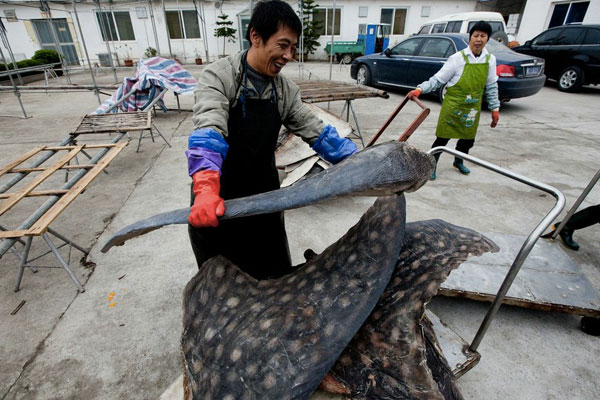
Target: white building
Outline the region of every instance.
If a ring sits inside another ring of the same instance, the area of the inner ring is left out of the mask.
[[[55,0],[48,3],[49,11],[43,11],[44,6],[40,1],[16,0],[3,0],[0,4],[0,17],[5,28],[8,41],[17,60],[31,57],[36,50],[43,48],[55,48],[55,41],[59,41],[64,55],[74,63],[85,63],[82,35],[92,63],[110,52],[121,65],[126,58],[136,60],[144,56],[145,49],[151,47],[159,50],[159,54],[166,57],[175,56],[183,63],[192,63],[198,57],[211,61],[221,54],[232,54],[248,45],[243,38],[250,15],[252,1],[232,0],[205,1],[201,0],[114,0],[110,2],[100,0],[99,4],[91,0],[78,0],[75,14],[71,0]],[[335,40],[356,40],[360,24],[391,23],[390,46],[417,31],[424,22],[449,14],[474,11],[499,11],[505,16],[511,33],[522,43],[548,28],[551,24],[571,22],[600,23],[600,0],[580,1],[522,0],[383,0],[377,1],[337,0],[335,4],[335,23],[333,27]],[[316,0],[319,7],[317,17],[325,21],[326,26],[320,40],[321,45],[311,58],[325,59],[324,45],[331,39],[334,0]],[[235,41],[223,43],[223,39],[214,37],[217,18],[220,13],[227,14],[237,32]],[[49,29],[48,18],[52,19],[56,27],[55,34]],[[297,10],[299,1],[289,1],[293,8]],[[3,52],[7,57],[6,44],[1,43]],[[81,26],[81,33],[77,23],[77,16]]]

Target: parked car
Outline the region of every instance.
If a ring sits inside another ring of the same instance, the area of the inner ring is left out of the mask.
[[[564,26],[554,27],[543,32],[532,40],[528,40],[524,45],[514,48],[516,52],[543,58],[545,62],[546,75],[549,79],[556,80],[559,91],[576,92],[583,84],[600,84],[600,25],[579,25],[572,24]]]
[[[360,84],[369,85],[376,85],[399,88],[414,88],[419,84],[434,75],[443,65],[450,55],[456,52],[468,47],[469,38],[467,34],[445,34],[430,34],[413,36],[388,49],[381,53],[364,56],[355,59],[351,66],[351,77]],[[499,97],[502,101],[534,95],[541,90],[546,79],[544,73],[544,60],[536,57],[528,56],[515,52],[500,43],[490,40],[486,46],[489,52],[495,55],[497,62]],[[445,85],[436,93],[442,102],[446,89]]]
[[[507,28],[503,16],[497,12],[468,12],[466,13],[459,13],[447,15],[427,22],[421,26],[417,34],[442,33],[468,33],[474,24],[482,20],[488,22],[492,28],[492,34],[490,38],[502,43],[508,46],[509,41],[514,41],[514,37],[507,35]]]

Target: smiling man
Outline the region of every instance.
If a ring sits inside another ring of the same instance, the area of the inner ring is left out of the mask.
[[[339,136],[334,126],[326,125],[302,103],[298,86],[280,74],[283,67],[294,58],[302,26],[300,20],[288,4],[280,0],[263,0],[256,4],[251,17],[246,38],[252,44],[248,50],[219,60],[206,67],[199,76],[195,99],[193,120],[195,129],[190,136],[187,154],[189,174],[192,178],[192,207],[189,219],[189,231],[191,243],[199,267],[210,257],[220,254],[232,261],[249,274],[258,279],[278,277],[290,272],[291,262],[282,213],[221,221],[217,220],[225,211],[224,200],[256,194],[280,188],[274,153],[279,132],[282,125],[308,143],[324,159],[335,164],[357,151],[356,146],[349,140]]]

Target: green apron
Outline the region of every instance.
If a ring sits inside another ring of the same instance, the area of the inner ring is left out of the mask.
[[[436,136],[440,138],[473,139],[475,138],[479,122],[482,100],[487,79],[490,55],[488,54],[485,63],[480,63],[474,64],[469,62],[468,58],[463,51],[461,51],[466,63],[462,74],[458,82],[454,85],[448,88],[441,109],[436,130]]]

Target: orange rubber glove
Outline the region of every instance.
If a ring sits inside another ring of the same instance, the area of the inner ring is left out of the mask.
[[[193,192],[195,197],[188,220],[191,225],[198,228],[203,227],[218,227],[218,217],[223,215],[225,211],[225,207],[224,200],[219,196],[220,188],[220,172],[211,170],[202,170],[193,174],[192,178],[193,182]]]
[[[415,88],[417,89],[412,90],[407,94],[410,99],[417,98],[419,97],[422,91],[420,88]]]
[[[499,120],[499,111],[492,111],[492,121],[490,125],[490,127],[495,128]]]

